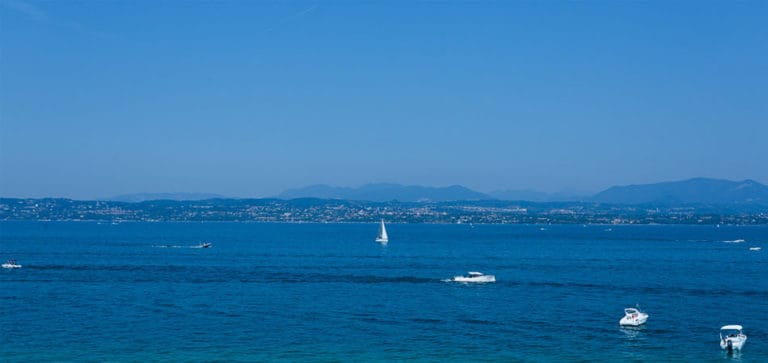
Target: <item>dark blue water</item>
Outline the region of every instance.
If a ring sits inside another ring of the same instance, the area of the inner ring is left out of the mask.
[[[0,360],[5,361],[436,361],[721,361],[768,362],[768,227],[624,226],[531,226],[451,225],[388,225],[390,243],[385,247],[374,242],[377,224],[129,223],[120,224],[0,222],[0,259],[14,258],[25,267],[18,270],[0,270]],[[718,328],[727,324],[742,324],[749,338],[742,353],[729,356],[718,347]],[[651,315],[646,327],[624,330],[617,325],[624,308],[638,304]],[[472,269],[497,275],[496,284],[466,285],[442,281]],[[189,248],[203,241],[213,242],[211,249]],[[764,251],[749,252],[749,246],[764,246]],[[741,238],[744,243],[724,243]]]

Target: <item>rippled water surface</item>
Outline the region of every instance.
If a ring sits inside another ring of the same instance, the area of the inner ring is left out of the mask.
[[[747,227],[645,226],[582,226],[388,225],[390,243],[384,247],[374,242],[377,224],[107,223],[1,222],[0,227],[0,259],[15,258],[24,268],[0,271],[0,352],[2,361],[435,361],[713,361],[768,362],[768,226]],[[728,355],[718,348],[718,327],[728,324],[742,324],[749,338],[741,354]],[[624,330],[617,325],[624,308],[637,304],[651,315],[646,327]],[[498,283],[470,285],[444,281],[472,269],[496,275]],[[211,249],[192,248],[205,240],[214,243]],[[763,246],[763,251],[749,251],[751,246]]]

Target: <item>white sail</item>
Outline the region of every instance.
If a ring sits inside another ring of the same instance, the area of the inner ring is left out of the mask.
[[[380,242],[384,243],[388,242],[388,237],[385,226],[383,220],[381,220],[380,225],[379,233],[376,239],[376,242]]]

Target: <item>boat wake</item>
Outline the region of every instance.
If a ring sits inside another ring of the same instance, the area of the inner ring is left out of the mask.
[[[742,243],[746,241],[743,239],[736,239],[734,240],[728,240],[722,241],[725,243]]]
[[[192,249],[209,248],[203,245],[185,245],[187,246],[181,245],[153,245],[150,247],[157,248],[164,248],[185,249]]]
[[[284,274],[279,276],[267,276],[266,280],[262,278],[256,280],[259,281],[281,283],[348,283],[363,284],[396,283],[420,284],[423,283],[436,283],[436,279],[411,276],[396,276],[391,277],[387,276],[357,275],[342,275],[320,274]]]

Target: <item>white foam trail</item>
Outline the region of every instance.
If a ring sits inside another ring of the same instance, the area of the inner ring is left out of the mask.
[[[742,243],[746,241],[743,239],[737,239],[735,240],[730,240],[722,241],[725,243]]]

